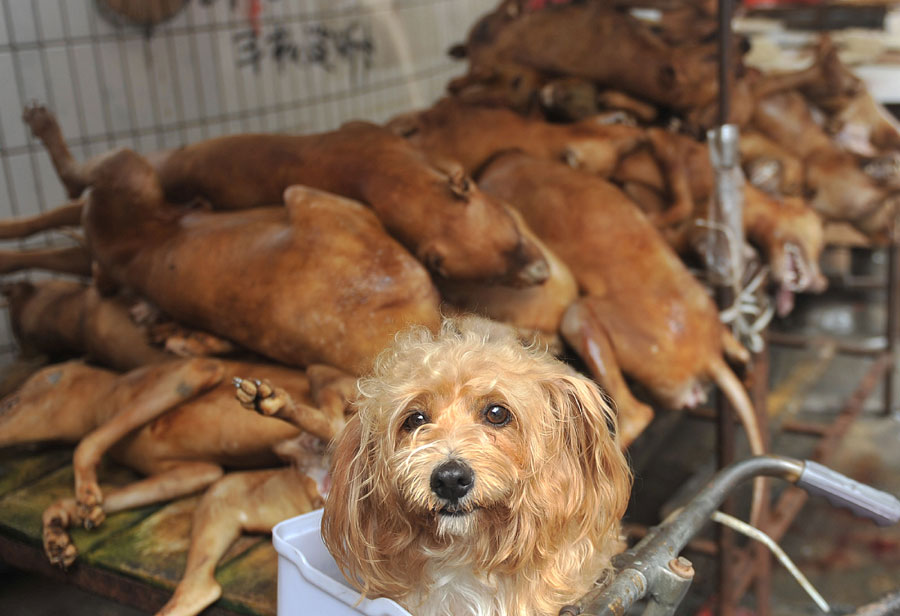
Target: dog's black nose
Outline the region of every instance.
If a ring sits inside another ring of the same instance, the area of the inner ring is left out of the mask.
[[[441,498],[454,502],[466,495],[473,487],[475,478],[474,473],[469,466],[456,460],[450,460],[435,468],[431,476],[430,483],[432,491]]]

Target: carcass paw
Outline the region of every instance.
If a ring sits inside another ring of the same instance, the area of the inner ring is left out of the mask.
[[[47,132],[56,128],[57,122],[54,116],[42,105],[36,102],[32,102],[31,104],[27,105],[23,111],[22,119],[30,128],[34,136],[41,139]]]
[[[236,377],[232,380],[236,388],[236,397],[243,407],[267,416],[272,416],[276,414],[286,406],[288,398],[287,393],[283,390],[274,388],[268,381],[263,381]]]
[[[85,529],[90,530],[99,526],[105,519],[105,514],[102,508],[103,497],[101,489],[96,483],[84,483],[76,486],[76,496],[77,516],[81,519]]]
[[[64,503],[58,503],[49,507],[44,513],[42,534],[44,551],[50,563],[63,569],[70,567],[77,558],[77,549],[72,542],[67,530],[70,523],[74,521],[70,515]]]

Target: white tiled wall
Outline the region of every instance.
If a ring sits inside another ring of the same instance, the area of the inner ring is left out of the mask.
[[[191,0],[185,10],[149,33],[138,27],[116,25],[99,13],[96,0],[0,0],[0,218],[34,214],[64,203],[65,195],[45,153],[26,131],[20,118],[23,105],[37,99],[56,113],[75,158],[88,157],[121,145],[145,152],[230,133],[257,131],[310,132],[332,129],[350,118],[382,121],[398,113],[430,104],[463,67],[446,56],[446,49],[462,39],[474,20],[493,6],[493,0],[260,0],[259,43],[264,54],[257,69],[235,66],[242,55],[236,36],[251,29],[249,15],[250,0]],[[339,32],[353,25],[370,34],[373,47],[369,66],[337,57],[329,71],[315,63],[285,61],[281,67],[272,59],[268,39],[279,26],[290,34],[292,42],[306,48],[317,39],[309,30],[320,26]],[[0,245],[0,250],[59,245],[69,240],[53,235]],[[0,319],[0,362],[9,360],[15,349],[6,318]]]

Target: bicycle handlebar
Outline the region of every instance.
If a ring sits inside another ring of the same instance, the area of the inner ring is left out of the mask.
[[[881,527],[897,523],[900,518],[900,501],[891,495],[856,481],[813,461],[806,461],[804,470],[795,484],[812,494],[819,494],[825,497],[833,506],[849,508],[856,516],[869,518]]]
[[[722,470],[682,509],[673,513],[657,527],[652,528],[639,543],[618,557],[618,572],[613,580],[596,599],[589,601],[583,616],[620,616],[635,602],[649,593],[651,589],[661,587],[669,589],[678,584],[679,571],[674,561],[690,539],[697,533],[734,487],[746,480],[759,475],[776,477],[789,481],[810,492],[823,495],[834,505],[847,507],[856,514],[871,519],[880,525],[894,524],[900,519],[900,501],[893,496],[860,483],[817,463],[780,456],[768,455],[754,457],[731,465]],[[684,577],[681,592],[682,597],[691,578]]]

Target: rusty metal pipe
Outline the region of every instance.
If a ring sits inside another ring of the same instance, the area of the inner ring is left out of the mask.
[[[630,604],[642,598],[660,579],[666,564],[676,557],[694,535],[698,532],[735,486],[757,475],[780,477],[793,482],[801,476],[804,466],[801,461],[779,456],[768,455],[751,458],[734,464],[720,471],[691,502],[690,506],[672,515],[660,525],[650,530],[646,537],[620,557],[621,571],[600,596],[587,607],[585,612],[599,616],[621,616]]]

